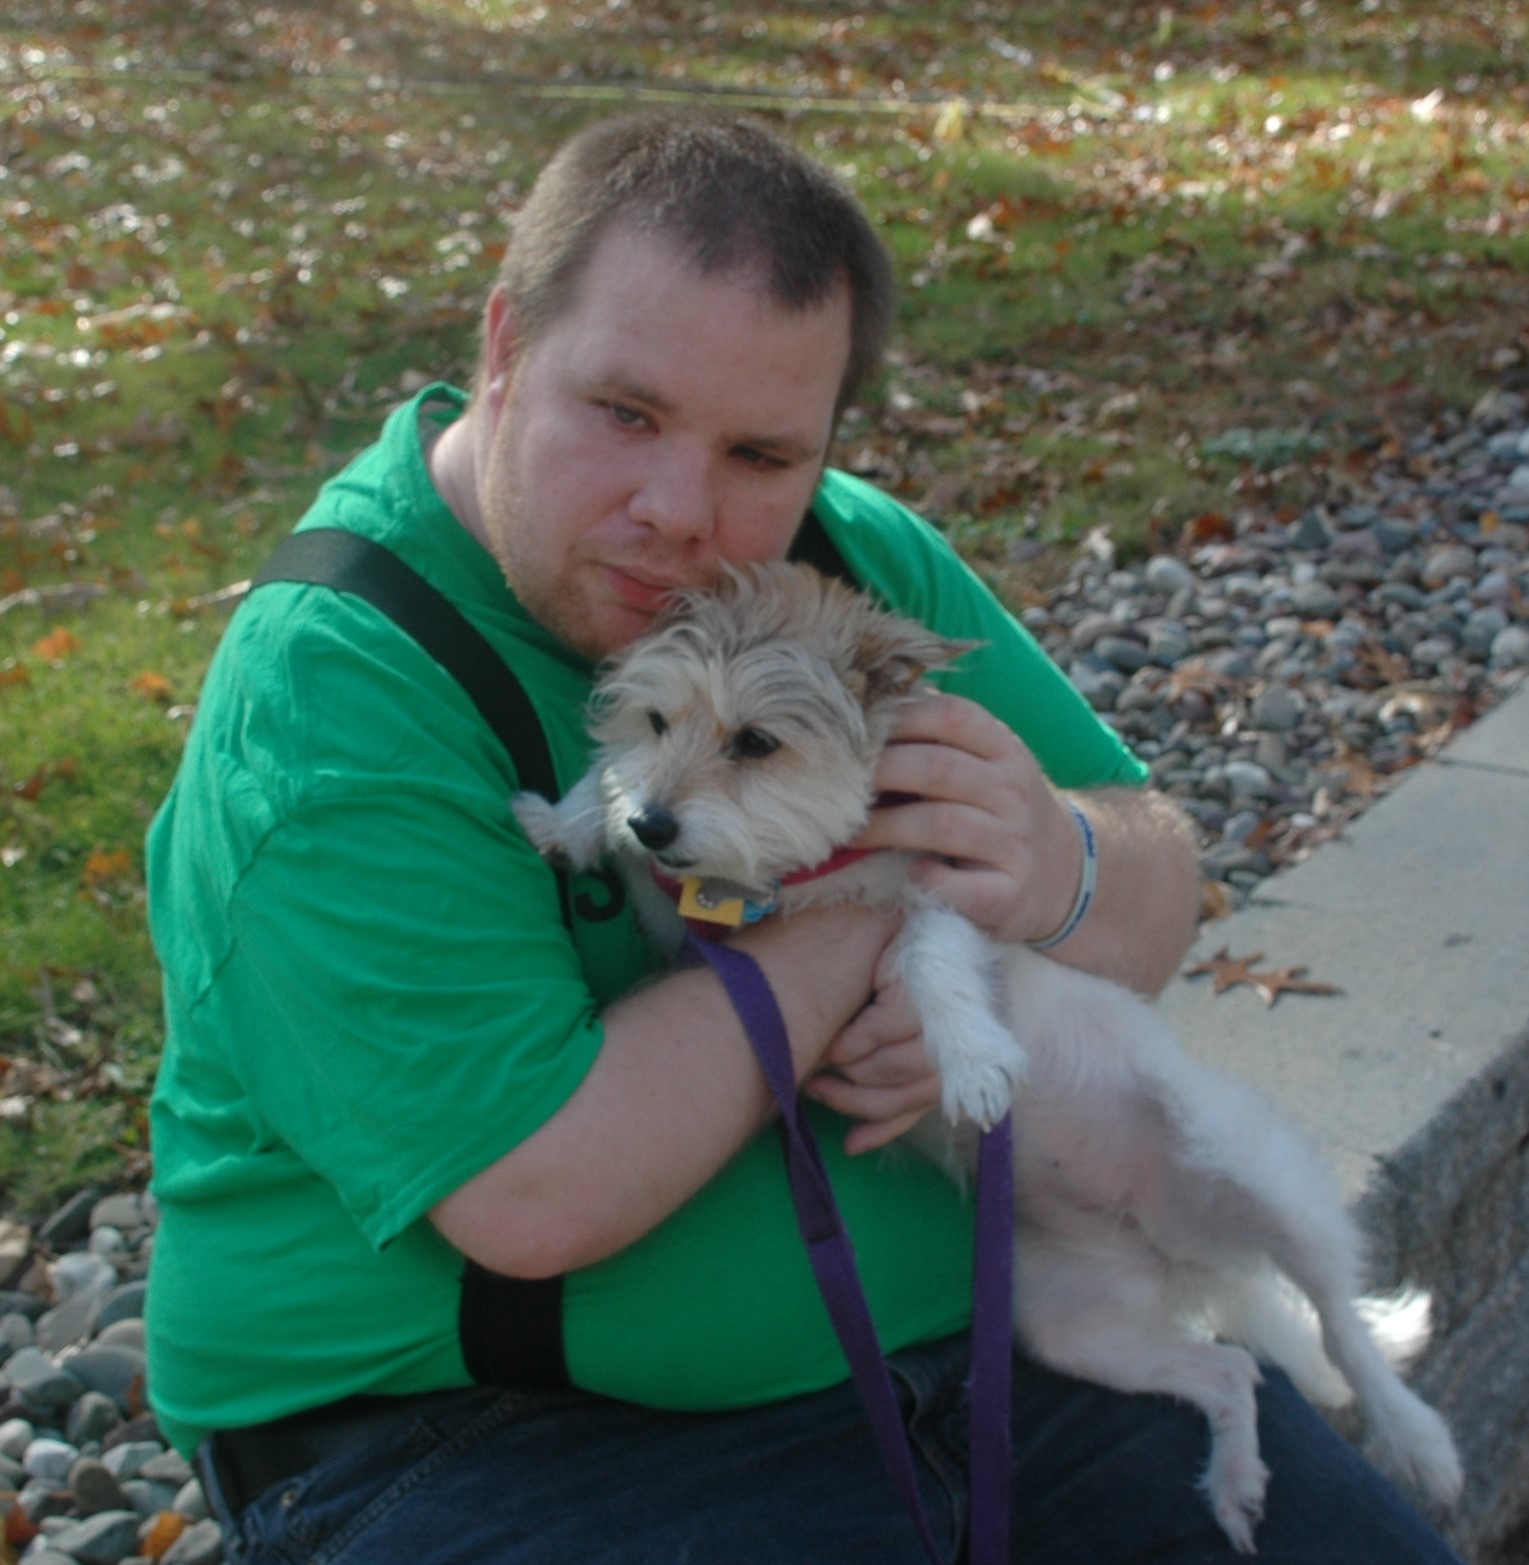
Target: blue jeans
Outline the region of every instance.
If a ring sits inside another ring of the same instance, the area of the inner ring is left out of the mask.
[[[884,1467],[851,1384],[785,1403],[727,1414],[671,1414],[572,1393],[468,1391],[439,1403],[379,1447],[322,1464],[258,1497],[235,1519],[210,1495],[225,1527],[232,1565],[787,1565],[928,1565]],[[1208,1430],[1200,1413],[1166,1398],[1122,1395],[1058,1375],[1022,1357],[1015,1362],[1012,1557],[1025,1565],[1201,1565],[1238,1560],[1195,1485],[1207,1456]],[[1259,1395],[1262,1451],[1273,1476],[1257,1541],[1261,1565],[1460,1565],[1456,1556],[1275,1371]],[[930,1520],[947,1561],[961,1557],[966,1529],[966,1339],[961,1337],[895,1354],[891,1362],[914,1445]]]

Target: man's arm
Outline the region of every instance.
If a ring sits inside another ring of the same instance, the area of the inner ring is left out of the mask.
[[[693,969],[668,976],[615,1004],[604,1014],[605,1043],[583,1082],[559,1112],[527,1139],[432,1209],[431,1220],[453,1246],[492,1270],[514,1276],[545,1277],[592,1264],[644,1235],[698,1191],[772,1116],[773,1103],[737,1017],[719,982],[707,970]],[[799,1081],[809,1074],[870,992],[877,963],[897,924],[894,918],[860,909],[832,908],[756,925],[733,940],[760,963],[784,1015]]]
[[[1150,789],[1112,788],[1065,795],[1087,815],[1096,838],[1099,865],[1097,889],[1092,905],[1075,933],[1050,953],[1059,961],[1112,978],[1143,995],[1156,996],[1174,975],[1194,936],[1200,900],[1200,877],[1187,817],[1168,797]]]

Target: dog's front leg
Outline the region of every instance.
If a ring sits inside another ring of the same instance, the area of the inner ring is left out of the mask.
[[[988,938],[964,917],[922,896],[911,903],[893,956],[897,972],[920,1019],[927,1056],[941,1079],[943,1112],[950,1122],[971,1121],[987,1129],[1008,1111],[1028,1064],[1024,1049],[998,1014],[994,950]]]
[[[512,810],[538,852],[557,866],[573,870],[587,870],[605,854],[607,846],[603,785],[598,769],[591,769],[557,804],[534,792],[521,792],[510,801]]]

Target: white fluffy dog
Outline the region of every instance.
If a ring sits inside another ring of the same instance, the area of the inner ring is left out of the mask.
[[[592,722],[599,749],[592,769],[559,805],[521,794],[514,809],[539,851],[577,868],[614,854],[651,933],[676,947],[683,923],[652,872],[681,879],[701,909],[726,904],[783,913],[829,899],[903,904],[898,968],[919,1015],[950,1125],[927,1120],[914,1137],[957,1174],[969,1168],[974,1124],[991,1124],[1013,1102],[1016,1136],[1016,1327],[1032,1355],[1055,1369],[1124,1391],[1170,1394],[1203,1410],[1212,1434],[1203,1487],[1217,1520],[1238,1550],[1251,1552],[1268,1476],[1259,1454],[1255,1416],[1256,1354],[1283,1366],[1314,1401],[1336,1406],[1356,1396],[1373,1425],[1382,1461],[1436,1502],[1455,1498],[1463,1475],[1446,1425],[1393,1371],[1427,1340],[1427,1299],[1360,1303],[1360,1242],[1330,1178],[1312,1150],[1258,1098],[1186,1057],[1149,1005],[1125,989],[1019,946],[1000,945],[905,882],[906,855],[877,852],[800,882],[790,876],[830,859],[867,821],[876,759],[924,671],[965,651],[802,566],[779,565],[730,574],[715,592],[686,595],[652,635],[630,648],[599,683]]]

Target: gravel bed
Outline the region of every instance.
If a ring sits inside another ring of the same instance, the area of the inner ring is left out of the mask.
[[[1529,400],[1500,390],[1380,460],[1362,491],[1283,520],[1257,510],[1192,528],[1180,551],[1117,570],[1107,544],[1082,551],[1066,584],[1022,617],[1090,701],[1150,765],[1155,782],[1179,800],[1197,824],[1209,913],[1230,911],[1264,878],[1332,838],[1406,770],[1432,757],[1450,736],[1495,705],[1529,668]]]
[[[143,1303],[157,1213],[151,1195],[127,1192],[103,1196],[86,1189],[59,1208],[33,1235],[7,1230],[11,1286],[0,1290],[0,1500],[6,1542],[27,1565],[216,1565],[223,1557],[221,1530],[209,1517],[200,1485],[184,1458],[167,1447],[146,1404]]]

